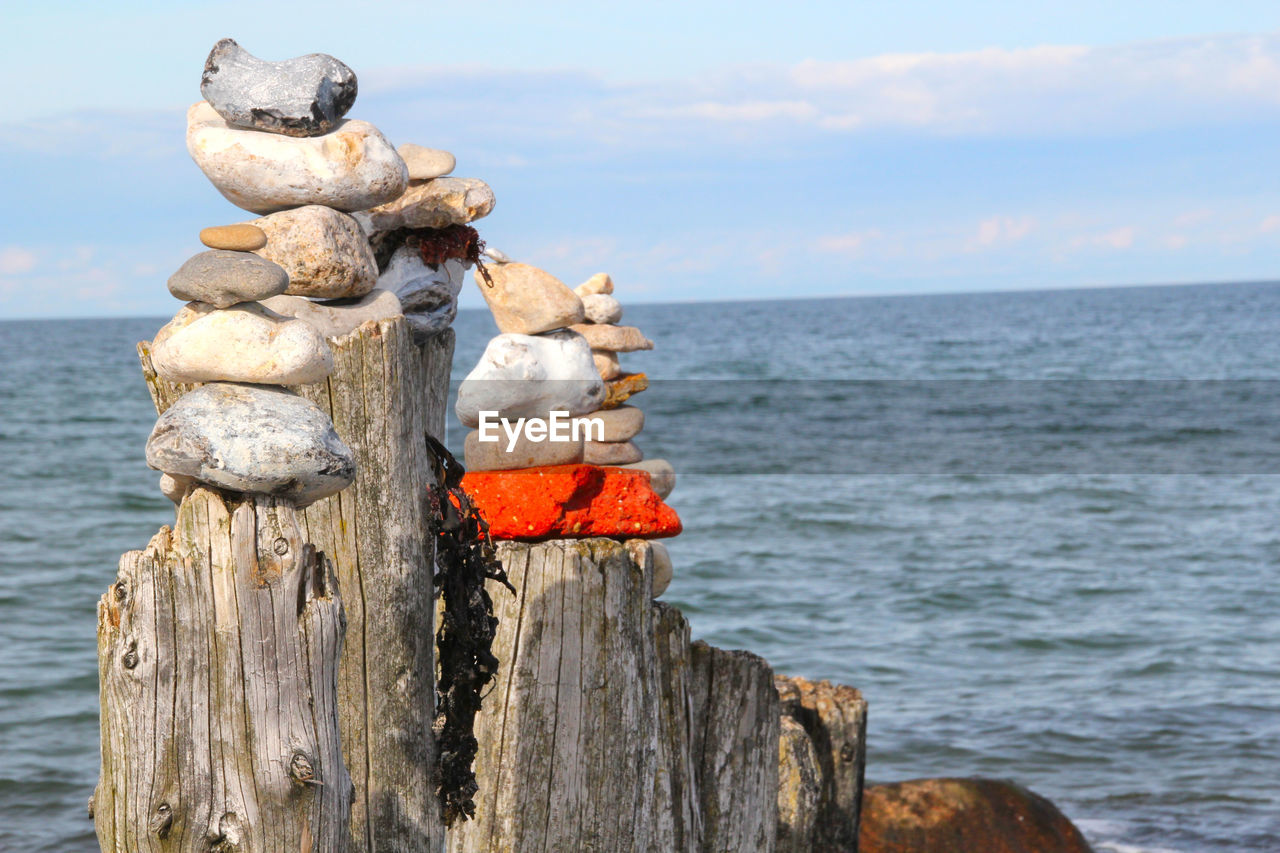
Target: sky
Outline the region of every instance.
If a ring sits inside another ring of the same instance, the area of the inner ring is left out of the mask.
[[[307,52],[332,53],[357,71],[361,94],[349,115],[375,123],[393,143],[412,142],[455,152],[459,175],[486,179],[498,196],[494,213],[475,224],[488,244],[574,284],[601,270],[611,273],[624,302],[750,299],[1280,279],[1280,4],[1273,2],[1016,2],[612,3],[146,3],[0,3],[0,104],[0,318],[162,316],[175,310],[164,280],[200,247],[199,228],[253,218],[220,197],[185,151],[185,109],[199,98],[199,77],[210,46],[227,35],[261,58],[276,60]],[[462,305],[481,304],[469,285]]]

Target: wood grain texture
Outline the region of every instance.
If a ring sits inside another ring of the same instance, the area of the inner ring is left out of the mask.
[[[498,554],[519,595],[490,586],[500,622],[495,650],[502,662],[496,684],[477,722],[477,819],[449,831],[449,850],[455,853],[511,851],[773,851],[778,821],[779,706],[771,669],[757,656],[690,643],[688,625],[677,609],[652,601],[653,556],[646,542],[599,539],[499,544]]]
[[[813,744],[803,726],[784,713],[780,720],[778,808],[777,853],[809,853],[813,852],[821,789],[821,774]]]
[[[691,693],[694,712],[693,753],[698,764],[698,782],[703,824],[702,850],[708,853],[728,853],[745,850],[772,851],[776,840],[778,817],[778,763],[780,728],[780,705],[771,670],[765,660],[749,652],[721,650],[698,640],[691,647]]]
[[[867,703],[857,689],[824,681],[815,682],[796,677],[777,676],[775,683],[781,700],[783,713],[801,725],[810,738],[817,758],[821,779],[815,835],[812,849],[817,853],[857,853],[864,781],[866,754]]]
[[[332,566],[304,541],[294,507],[267,497],[229,503],[213,492],[199,487],[188,494],[178,510],[174,529],[162,528],[145,550],[123,555],[116,582],[98,604],[98,624],[101,707],[101,776],[91,804],[101,849],[115,853],[150,851],[343,851],[347,846],[351,782],[344,766],[337,724],[337,664],[342,648],[342,610]]]
[[[434,712],[434,556],[429,545],[424,500],[432,475],[423,435],[429,433],[443,442],[454,334],[450,329],[418,346],[403,317],[367,323],[347,336],[329,340],[335,368],[325,382],[295,389],[329,414],[341,439],[353,450],[357,463],[356,480],[347,489],[300,512],[304,535],[332,559],[343,594],[348,624],[346,650],[340,663],[338,698],[343,749],[357,792],[351,815],[352,850],[361,852],[439,850],[445,837],[437,800],[435,743],[431,728]],[[176,386],[155,376],[145,343],[138,346],[148,387],[160,412],[192,386]]]

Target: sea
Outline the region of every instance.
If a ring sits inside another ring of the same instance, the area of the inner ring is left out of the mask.
[[[624,354],[624,368],[648,374],[652,387],[632,400],[647,412],[640,448],[673,464],[679,479],[670,500],[685,528],[669,545],[676,576],[664,598],[687,614],[695,637],[764,655],[777,671],[855,685],[869,701],[868,782],[942,776],[979,776],[1013,780],[1053,800],[1102,852],[1280,851],[1280,284],[1249,284],[632,306],[624,316],[657,343],[654,351]],[[138,370],[133,344],[154,334],[164,318],[0,322],[0,850],[18,853],[97,850],[86,806],[99,770],[95,608],[123,551],[140,548],[174,513],[144,461],[144,444],[155,415]],[[466,375],[495,331],[486,312],[465,310],[458,315],[455,379]],[[454,421],[448,441],[457,448],[463,431]]]

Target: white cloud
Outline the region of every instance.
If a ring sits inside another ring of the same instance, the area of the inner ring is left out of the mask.
[[[1035,220],[1030,217],[1015,218],[1004,216],[995,216],[980,222],[974,239],[970,244],[971,249],[987,248],[999,244],[1013,243],[1022,240],[1035,229]]]
[[[1133,247],[1137,229],[1133,226],[1123,226],[1104,231],[1076,236],[1072,238],[1069,243],[1070,248],[1074,250],[1085,248],[1097,247],[1115,250],[1125,250]]]
[[[884,235],[880,229],[872,229],[825,236],[817,239],[816,246],[820,251],[854,258],[862,256],[870,243],[882,239]]]
[[[19,247],[6,247],[0,251],[0,275],[7,276],[15,276],[24,274],[33,270],[38,265],[38,257],[33,251]]]

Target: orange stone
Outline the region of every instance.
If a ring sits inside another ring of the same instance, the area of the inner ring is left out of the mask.
[[[651,488],[647,471],[585,465],[568,465],[510,470],[467,472],[461,485],[489,525],[491,537],[498,540],[536,540],[597,537],[636,538],[660,538],[678,535],[683,528],[677,515]]]
[[[606,381],[606,398],[599,408],[604,409],[612,409],[619,406],[634,394],[644,391],[648,388],[648,382],[647,375],[643,373],[633,373],[622,375],[614,379]]]

